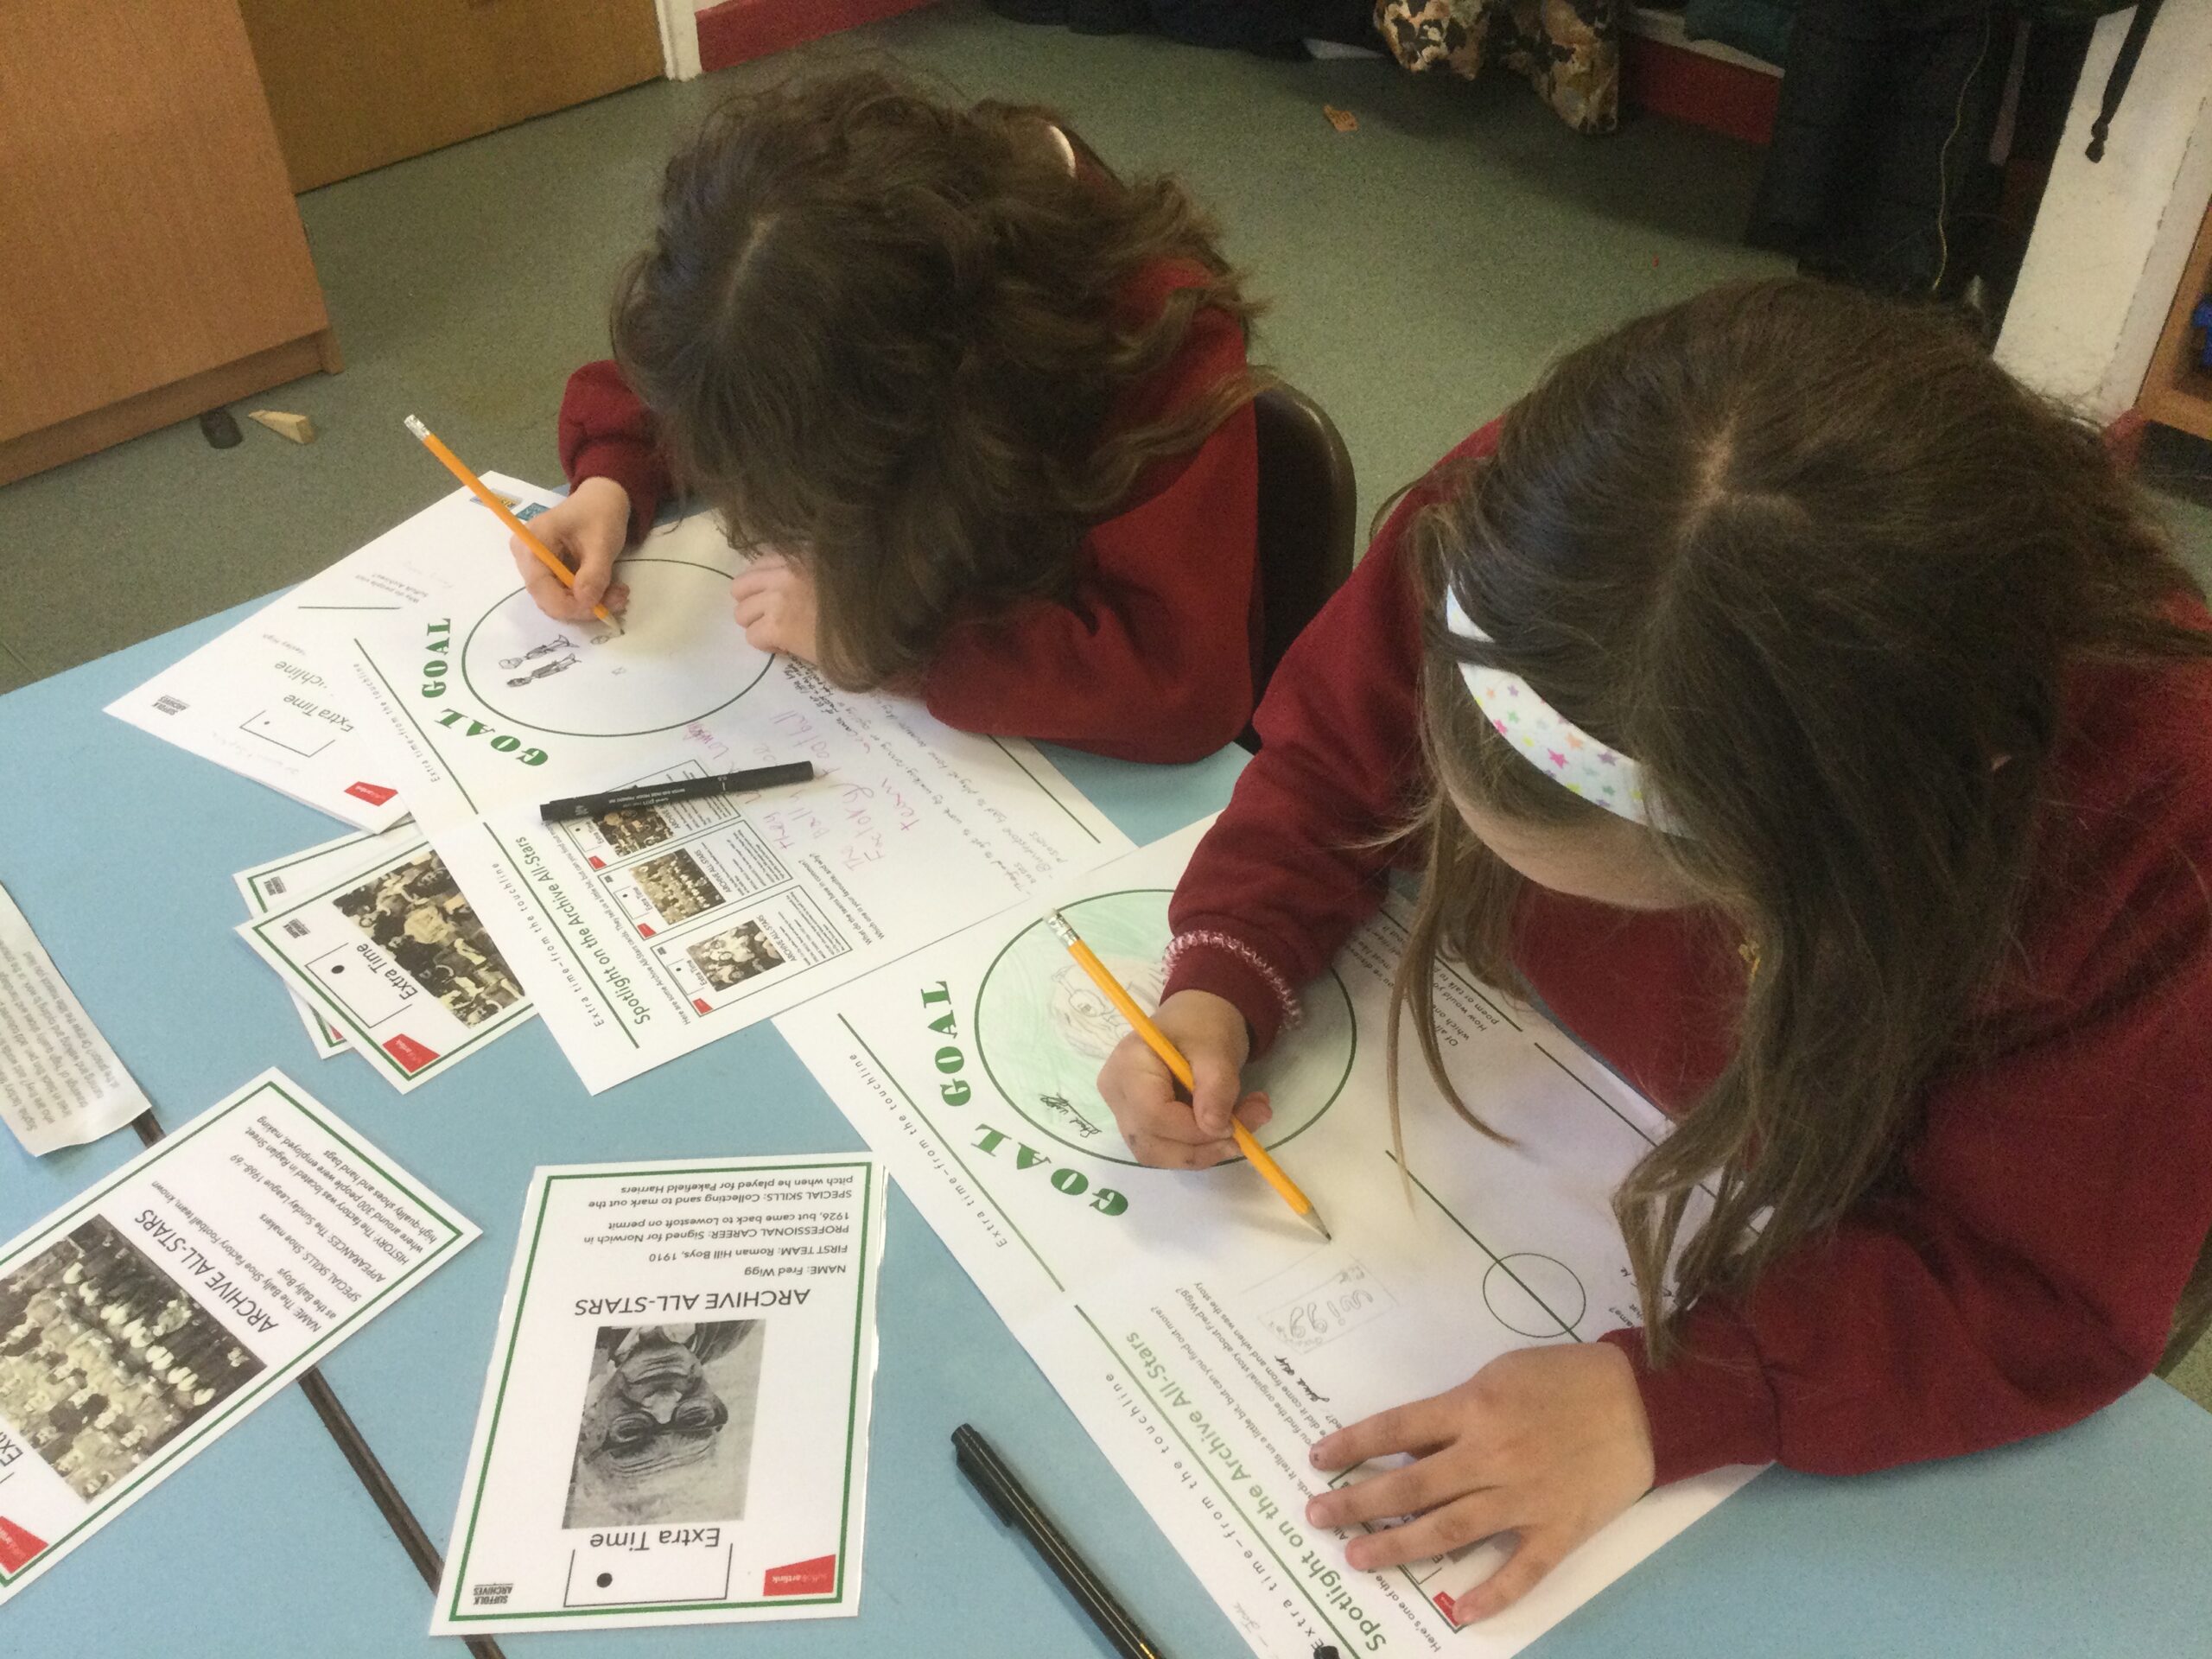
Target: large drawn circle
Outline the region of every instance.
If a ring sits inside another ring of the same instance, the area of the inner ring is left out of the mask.
[[[775,658],[748,645],[732,613],[728,574],[713,566],[671,559],[630,558],[618,565],[617,576],[631,587],[623,633],[593,645],[606,624],[559,622],[542,613],[521,587],[496,603],[468,632],[461,653],[461,674],[471,695],[496,716],[552,736],[629,738],[682,727],[728,707],[759,683]],[[545,650],[556,639],[571,643]]]
[[[1510,1329],[1531,1338],[1570,1335],[1587,1309],[1586,1292],[1577,1274],[1562,1262],[1539,1253],[1520,1252],[1496,1259],[1483,1278],[1483,1294],[1490,1312]]]
[[[1032,1126],[1060,1145],[1114,1162],[1135,1166],[1096,1089],[1097,1070],[1128,1028],[1041,918],[1019,932],[992,961],[978,989],[970,1032],[986,1072],[1001,1096]],[[1246,1069],[1246,1086],[1267,1090],[1275,1114],[1258,1138],[1273,1149],[1309,1128],[1337,1100],[1350,1074],[1357,1039],[1348,993],[1333,970],[1307,991],[1304,1024],[1283,1036],[1268,1057]],[[1162,981],[1159,965],[1170,937],[1167,889],[1135,889],[1096,895],[1061,906],[1061,912],[1147,1012],[1156,1007]]]

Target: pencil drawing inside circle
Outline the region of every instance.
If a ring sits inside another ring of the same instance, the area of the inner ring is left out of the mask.
[[[975,1042],[986,1071],[1001,1094],[1033,1128],[1060,1144],[1116,1162],[1134,1163],[1096,1086],[1099,1067],[1128,1032],[1128,1024],[1040,918],[1017,935],[987,969],[975,1004]],[[1337,1098],[1349,1073],[1356,1034],[1348,995],[1333,972],[1305,990],[1306,1020],[1245,1073],[1249,1087],[1268,1090],[1275,1116],[1258,1136],[1264,1146],[1277,1147],[1316,1121]],[[1164,983],[1163,956],[1168,938],[1167,889],[1141,889],[1097,895],[1061,906],[1063,913],[1141,1007],[1156,1009]]]
[[[1519,1335],[1535,1338],[1571,1334],[1587,1310],[1587,1294],[1578,1274],[1555,1258],[1535,1252],[1519,1252],[1497,1259],[1484,1274],[1483,1291],[1486,1305],[1499,1321]]]
[[[543,614],[524,588],[516,588],[469,627],[461,648],[461,671],[467,688],[492,717],[524,729],[568,736],[632,736],[681,727],[726,707],[759,682],[774,658],[748,645],[731,611],[728,575],[712,566],[671,559],[630,558],[616,569],[632,594],[619,632],[601,623],[562,623]]]
[[[765,1337],[760,1319],[600,1327],[593,1342],[563,1525],[569,1527],[740,1520],[744,1514]]]

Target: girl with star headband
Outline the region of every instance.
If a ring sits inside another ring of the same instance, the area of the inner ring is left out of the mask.
[[[1643,1318],[1597,1340],[1510,1351],[1453,1390],[1349,1426],[1313,1448],[1320,1471],[1406,1452],[1410,1464],[1313,1498],[1308,1524],[1351,1530],[1346,1561],[1372,1570],[1512,1531],[1515,1554],[1448,1611],[1460,1622],[1495,1613],[1651,1486],[1742,1461],[1845,1474],[1961,1453],[2074,1422],[2126,1390],[2202,1329],[2212,1297],[2212,617],[2090,430],[2032,397],[1938,314],[1801,281],[1719,289],[1575,351],[1414,490],[1283,665],[1256,716],[1263,745],[1178,887],[1161,1027],[1189,1059],[1198,1084],[1186,1105],[1148,1048],[1124,1041],[1099,1079],[1128,1146],[1147,1163],[1195,1169],[1230,1155],[1230,1115],[1257,1128],[1269,1110],[1238,1073],[1297,1019],[1297,992],[1373,911],[1394,857],[1424,874],[1392,1013],[1408,1014],[1434,1081],[1478,1132],[1484,1103],[1447,1079],[1430,999],[1440,958],[1534,998],[1678,1122],[1615,1194]]]

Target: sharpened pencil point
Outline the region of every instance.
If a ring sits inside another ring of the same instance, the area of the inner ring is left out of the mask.
[[[1332,1236],[1319,1217],[1318,1211],[1309,1210],[1305,1214],[1303,1218],[1309,1223],[1325,1242],[1333,1243]]]

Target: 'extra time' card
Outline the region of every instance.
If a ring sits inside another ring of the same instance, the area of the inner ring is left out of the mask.
[[[532,1015],[533,1007],[439,855],[418,837],[386,852],[379,861],[316,887],[238,927],[238,933],[307,1002],[397,1088],[407,1092]]]
[[[872,1157],[842,1154],[540,1167],[530,1189],[432,1625],[432,1635],[849,1616],[857,1612],[874,1357],[875,1281],[885,1215],[885,1174]]]

